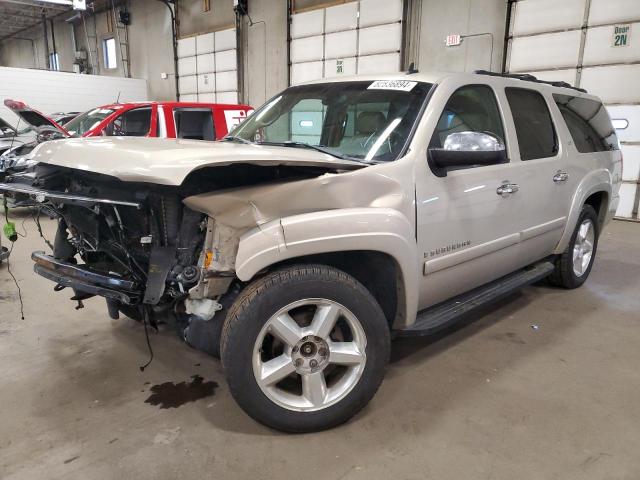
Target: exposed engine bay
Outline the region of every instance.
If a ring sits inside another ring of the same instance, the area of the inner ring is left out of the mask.
[[[236,164],[197,170],[178,187],[148,183],[125,182],[108,175],[41,163],[27,171],[9,173],[0,187],[13,202],[31,198],[38,206],[59,221],[52,254],[33,252],[35,272],[57,283],[54,290],[73,289],[73,300],[78,302],[94,296],[105,296],[110,316],[117,319],[120,313],[138,320],[148,320],[151,325],[163,322],[176,322],[184,328],[194,317],[206,321],[222,308],[223,298],[237,279],[233,268],[240,235],[248,229],[223,224],[207,214],[189,208],[183,202],[185,198],[215,191],[275,182],[284,183],[316,177],[327,172],[328,168],[289,166],[267,167],[248,164]]]

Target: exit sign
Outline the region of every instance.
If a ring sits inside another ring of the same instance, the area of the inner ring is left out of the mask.
[[[461,35],[457,34],[452,34],[454,35],[448,35],[445,42],[446,46],[457,46],[461,44],[462,39]]]
[[[620,47],[629,46],[630,41],[631,25],[629,24],[625,24],[623,25],[614,25],[613,30],[613,34],[612,47]]]

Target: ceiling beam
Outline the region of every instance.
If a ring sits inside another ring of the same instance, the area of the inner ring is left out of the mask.
[[[43,8],[49,10],[64,11],[69,10],[72,5],[71,0],[68,0],[68,5],[67,3],[63,4],[53,3],[37,0],[0,0],[0,4],[11,4],[28,6],[33,7],[38,7]]]

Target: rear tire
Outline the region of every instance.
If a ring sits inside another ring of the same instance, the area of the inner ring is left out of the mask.
[[[577,224],[570,241],[564,252],[557,258],[554,271],[549,277],[549,283],[555,286],[571,289],[581,286],[589,276],[596,254],[599,234],[598,217],[592,205],[583,205]]]
[[[285,432],[312,432],[334,427],[348,420],[364,407],[375,394],[383,378],[390,351],[390,334],[386,319],[379,305],[369,292],[350,275],[331,267],[320,265],[289,266],[271,273],[249,285],[240,295],[231,308],[222,331],[221,356],[225,374],[232,395],[243,410],[260,423]]]

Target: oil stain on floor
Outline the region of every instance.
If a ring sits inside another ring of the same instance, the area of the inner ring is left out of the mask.
[[[152,393],[144,402],[156,406],[162,409],[176,408],[187,403],[196,401],[209,396],[213,396],[219,383],[212,381],[206,381],[199,375],[193,375],[190,383],[184,382],[177,383],[167,382],[153,386],[149,389]]]

